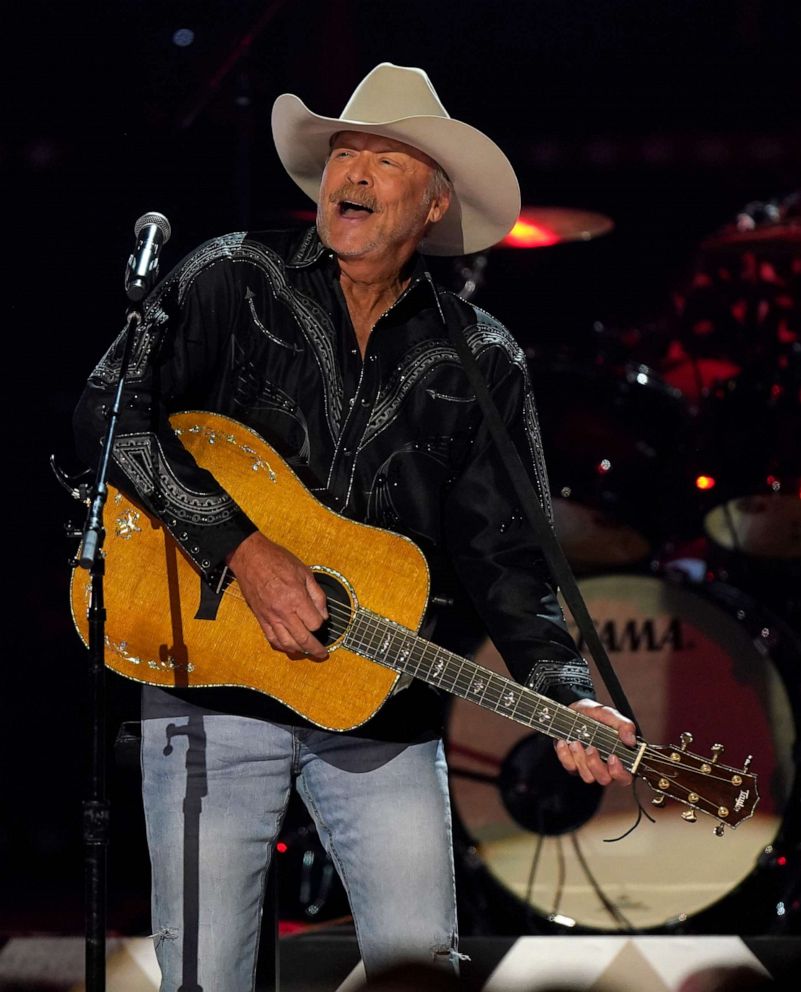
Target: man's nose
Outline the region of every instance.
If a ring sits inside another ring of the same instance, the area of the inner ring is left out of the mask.
[[[350,161],[346,176],[352,184],[369,186],[373,181],[366,163],[359,160]]]

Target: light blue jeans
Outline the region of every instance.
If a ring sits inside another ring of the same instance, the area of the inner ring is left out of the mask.
[[[161,992],[200,988],[205,992],[253,992],[266,872],[294,782],[341,877],[351,905],[360,950],[369,977],[400,961],[417,960],[458,969],[456,905],[446,764],[441,740],[403,745],[314,730],[304,730],[239,716],[224,715],[179,701],[176,716],[147,716],[160,706],[144,706],[142,750],[143,793],[153,877],[152,903],[154,939],[162,976]],[[152,699],[169,696],[157,689],[146,689]]]

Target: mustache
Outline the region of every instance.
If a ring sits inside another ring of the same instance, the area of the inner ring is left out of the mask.
[[[381,209],[378,202],[374,196],[362,188],[353,184],[347,183],[340,186],[329,195],[328,199],[331,204],[337,205],[343,201],[347,201],[369,209],[373,212],[380,212]]]

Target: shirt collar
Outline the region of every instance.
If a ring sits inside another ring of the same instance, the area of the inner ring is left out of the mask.
[[[300,233],[298,240],[290,254],[287,265],[293,268],[305,268],[317,263],[327,251],[325,247],[318,237],[316,227],[312,225]]]

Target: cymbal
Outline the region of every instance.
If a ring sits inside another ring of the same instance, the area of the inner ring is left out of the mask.
[[[608,216],[598,213],[579,209],[558,207],[524,206],[514,227],[498,245],[498,247],[525,248],[544,247],[565,242],[586,241],[596,238],[609,232],[614,228],[614,222]]]
[[[793,252],[797,252],[801,243],[801,219],[785,223],[777,223],[744,229],[733,226],[727,227],[705,239],[701,246],[702,250],[709,250],[733,247],[738,250],[756,250],[766,246],[772,249],[786,247]]]

